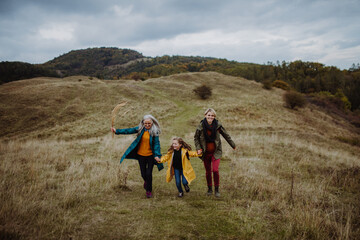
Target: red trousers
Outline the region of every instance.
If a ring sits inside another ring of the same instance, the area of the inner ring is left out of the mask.
[[[204,161],[204,165],[206,172],[206,176],[207,184],[210,188],[212,185],[212,175],[213,173],[214,182],[214,186],[219,186],[219,169],[220,159],[215,159],[215,158],[213,153],[205,153]]]

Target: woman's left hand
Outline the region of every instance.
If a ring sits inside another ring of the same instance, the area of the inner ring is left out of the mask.
[[[160,162],[160,158],[159,157],[155,157],[155,160],[158,162]]]

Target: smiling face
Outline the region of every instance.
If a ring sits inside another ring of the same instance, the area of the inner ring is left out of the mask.
[[[213,124],[212,123],[215,118],[215,114],[213,112],[209,111],[205,114],[205,117],[209,125]]]
[[[147,128],[147,130],[151,129],[153,123],[151,119],[145,119],[144,122],[144,126],[146,130]]]
[[[172,142],[172,146],[175,150],[179,150],[181,146],[181,145],[178,140],[175,140],[175,138]]]

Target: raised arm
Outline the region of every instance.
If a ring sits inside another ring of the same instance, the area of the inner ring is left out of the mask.
[[[123,134],[133,134],[138,132],[138,127],[132,127],[134,128],[129,128],[119,129],[111,128],[111,131],[115,133],[116,135]]]

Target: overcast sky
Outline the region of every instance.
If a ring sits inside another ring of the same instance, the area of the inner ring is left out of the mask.
[[[242,62],[263,63],[281,61],[292,61],[296,60],[320,62],[328,66],[336,66],[342,69],[349,69],[353,63],[360,63],[360,0],[258,0],[254,1],[236,0],[0,0],[0,61],[22,61],[32,63],[43,63],[70,51],[92,47],[109,47],[128,48],[138,51],[144,55],[153,57],[167,55],[200,56],[222,58]]]

